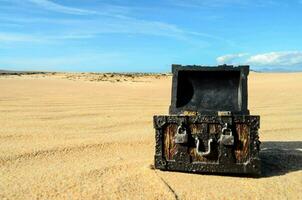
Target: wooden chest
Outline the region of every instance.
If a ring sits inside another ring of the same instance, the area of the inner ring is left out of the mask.
[[[154,127],[156,132],[155,163],[155,168],[163,170],[194,172],[232,173],[261,174],[261,163],[259,157],[259,152],[260,144],[258,132],[261,117],[250,115],[247,106],[247,84],[248,66],[241,66],[237,67],[229,66],[208,67],[192,66],[178,66],[172,65],[173,75],[172,97],[169,115],[162,115],[154,116]]]

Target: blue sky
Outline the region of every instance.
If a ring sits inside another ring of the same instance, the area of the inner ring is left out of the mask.
[[[0,69],[28,70],[68,71],[163,72],[170,71],[171,63],[212,65],[223,64],[249,64],[255,70],[271,69],[276,70],[302,70],[302,0],[196,0],[142,0],[138,1],[118,0],[0,0]]]

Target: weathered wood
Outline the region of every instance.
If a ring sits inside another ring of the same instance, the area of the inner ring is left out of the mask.
[[[164,155],[167,160],[173,160],[173,158],[177,150],[176,145],[174,141],[174,137],[177,131],[177,124],[170,124],[168,125],[167,125],[164,132],[165,132],[164,137],[164,150],[165,154]]]
[[[236,128],[237,140],[235,143],[235,153],[236,161],[239,163],[243,163],[247,161],[249,157],[249,128],[247,124],[242,124],[236,124]]]

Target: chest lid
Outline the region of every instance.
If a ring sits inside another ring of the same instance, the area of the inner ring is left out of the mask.
[[[247,107],[248,94],[247,93],[247,77],[249,73],[249,66],[239,66],[223,65],[212,67],[191,65],[185,66],[173,64],[172,69],[173,76],[172,83],[172,94],[171,103],[169,111],[170,115],[177,114],[176,115],[189,113],[202,114],[217,115],[222,112],[229,112],[233,114],[240,114],[245,115],[250,113]]]

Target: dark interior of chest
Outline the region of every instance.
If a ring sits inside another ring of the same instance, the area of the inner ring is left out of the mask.
[[[178,72],[176,101],[176,108],[179,108],[183,110],[190,110],[194,111],[196,110],[209,111],[213,110],[224,111],[240,111],[242,108],[242,95],[241,80],[240,71],[188,71],[184,70]]]

